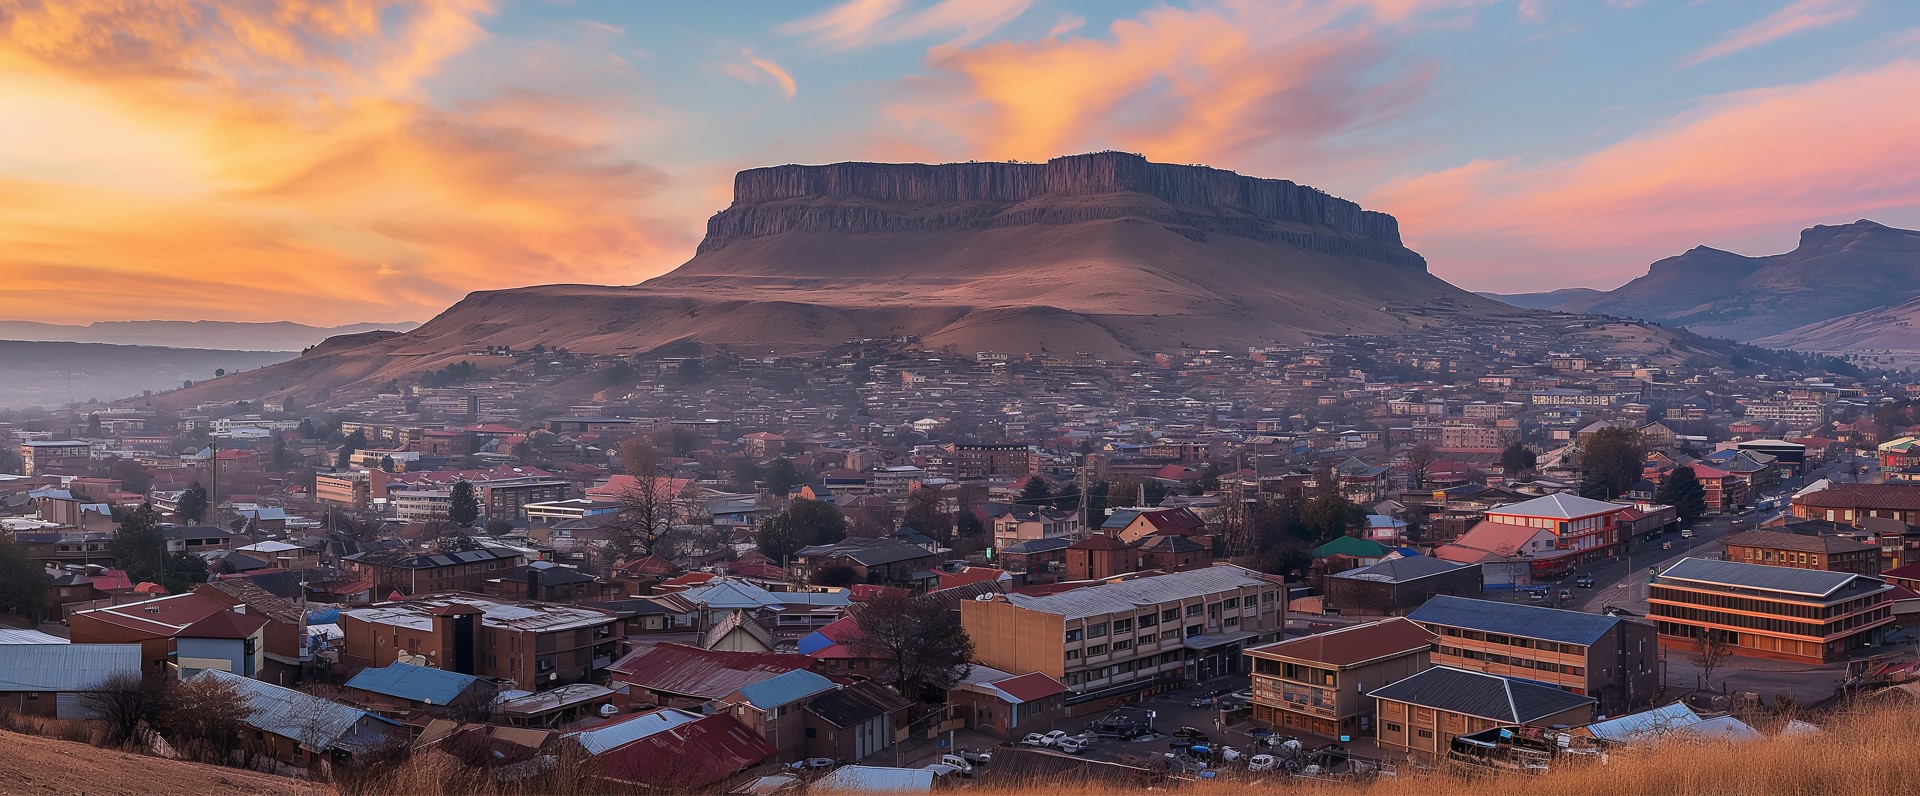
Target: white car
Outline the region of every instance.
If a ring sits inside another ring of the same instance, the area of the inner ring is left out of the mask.
[[[957,754],[964,760],[975,765],[985,765],[990,763],[992,759],[992,753],[989,751],[980,751],[965,749],[960,749]]]
[[[1247,767],[1248,771],[1253,772],[1271,771],[1277,767],[1278,763],[1277,759],[1274,755],[1266,754],[1259,754],[1251,757],[1248,762]]]
[[[1057,740],[1054,745],[1056,749],[1071,754],[1080,754],[1090,747],[1090,742],[1080,737],[1069,736]]]
[[[933,772],[937,778],[946,776],[957,773],[960,773],[960,769],[950,765],[936,763],[924,766],[923,769]]]
[[[789,764],[790,769],[803,772],[814,771],[823,771],[833,768],[835,764],[833,760],[828,758],[809,758]]]
[[[973,768],[972,764],[960,756],[952,754],[946,754],[941,757],[939,764],[953,767],[964,776],[969,776],[973,773]]]
[[[1070,737],[1069,733],[1063,730],[1052,730],[1044,735],[1045,741],[1045,745],[1051,746],[1056,745],[1063,739]]]
[[[1037,733],[1027,733],[1019,743],[1026,746],[1041,747],[1048,747],[1052,745],[1053,741],[1048,736]]]

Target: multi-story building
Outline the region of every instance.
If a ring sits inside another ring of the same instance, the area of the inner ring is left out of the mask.
[[[1725,560],[1773,566],[1826,570],[1876,576],[1881,572],[1880,550],[1878,546],[1835,536],[1814,535],[1768,530],[1754,530],[1727,535],[1721,539],[1726,548]]]
[[[1367,690],[1390,684],[1431,667],[1429,655],[1437,636],[1407,619],[1394,618],[1248,649],[1252,672],[1252,720],[1262,725],[1341,739],[1372,736],[1375,701],[1365,695]]]
[[[482,592],[487,581],[524,564],[525,556],[516,549],[485,547],[480,549],[442,553],[380,552],[361,552],[342,558],[343,567],[372,582],[374,594],[383,596],[398,592],[404,595],[419,595],[445,591]]]
[[[1090,586],[1042,596],[1003,593],[988,600],[961,601],[962,623],[974,644],[977,662],[1010,673],[1043,672],[1079,691],[1068,702],[1068,712],[1075,715],[1104,708],[1109,701],[1240,672],[1244,647],[1275,639],[1284,626],[1284,588],[1252,571],[1232,565],[1217,565],[1193,570]],[[1056,637],[1063,643],[1042,643]]]
[[[20,451],[24,475],[29,477],[51,474],[73,474],[83,470],[91,461],[91,444],[82,440],[32,440],[21,443]]]
[[[447,517],[451,506],[451,488],[432,488],[428,489],[398,489],[389,491],[389,498],[396,517],[402,521],[415,522]]]
[[[383,494],[386,473],[379,471],[353,470],[327,473],[316,473],[314,498],[320,503],[356,511],[364,511],[369,507],[376,490]]]
[[[1437,666],[1369,692],[1377,704],[1377,742],[1382,751],[1441,759],[1451,747],[1452,738],[1500,727],[1523,726],[1585,725],[1594,717],[1594,699],[1529,681],[1443,666]]]
[[[1431,659],[1436,664],[1535,681],[1596,698],[1603,713],[1616,714],[1649,703],[1659,688],[1658,645],[1655,627],[1647,623],[1609,616],[1496,601],[1468,599],[1442,595],[1406,616],[1440,638]]]
[[[1729,645],[1735,655],[1819,664],[1843,658],[1853,650],[1880,641],[1894,621],[1889,594],[1893,586],[1878,578],[1857,574],[1688,557],[1660,572],[1649,588],[1649,614],[1658,627],[1660,646],[1694,651],[1707,639]]]
[[[1920,484],[1906,483],[1836,483],[1824,489],[1795,496],[1791,502],[1791,513],[1796,517],[1850,523],[1869,517],[1887,518],[1910,524],[1920,524]]]
[[[1001,550],[1021,541],[1050,538],[1076,538],[1081,532],[1080,514],[1072,511],[1062,511],[1041,507],[1009,506],[1005,513],[993,519],[992,530],[994,549]]]
[[[541,602],[507,601],[469,593],[449,593],[385,603],[342,612],[338,622],[343,636],[343,660],[351,666],[387,666],[399,661],[460,673],[507,679],[520,689],[540,690],[564,684],[595,679],[626,652],[625,618],[615,612]]]
[[[483,518],[496,518],[511,521],[523,521],[527,519],[524,509],[526,505],[562,500],[569,496],[570,484],[564,480],[545,478],[530,477],[481,481],[474,484],[480,501]]]
[[[1035,472],[1038,459],[1031,446],[1023,444],[985,443],[956,443],[951,446],[954,463],[954,478],[973,480],[983,479],[998,475],[1026,478]]]
[[[1568,551],[1574,563],[1612,554],[1621,541],[1619,526],[1623,516],[1632,506],[1596,500],[1565,493],[1557,493],[1488,510],[1485,515],[1486,521],[1525,527],[1546,529],[1554,534],[1556,548]]]

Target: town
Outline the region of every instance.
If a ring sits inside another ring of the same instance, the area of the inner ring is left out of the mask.
[[[1532,324],[1465,325],[1411,339],[1353,336],[1232,351],[1179,349],[1142,361],[925,349],[911,338],[851,340],[819,357],[757,357],[714,346],[626,357],[490,347],[408,381],[181,405],[172,394],[4,415],[0,512],[0,717],[99,743],[303,778],[340,780],[431,756],[470,781],[536,781],[546,775],[665,792],[924,792],[1037,774],[1139,784],[1217,778],[1369,779],[1460,767],[1530,771],[1678,735],[1742,740],[1810,729],[1827,710],[1920,696],[1913,625],[1920,603],[1920,426],[1912,382],[1833,359],[1758,351],[1725,359],[1669,349],[1623,356],[1605,318],[1546,314]]]

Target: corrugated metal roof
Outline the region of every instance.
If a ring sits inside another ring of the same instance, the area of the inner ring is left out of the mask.
[[[126,673],[138,675],[142,669],[140,646],[136,644],[70,644],[58,639],[58,643],[16,643],[0,644],[0,691],[76,692],[93,690],[111,676]]]
[[[1448,573],[1479,565],[1467,563],[1458,563],[1429,556],[1416,556],[1390,559],[1364,567],[1335,573],[1332,577],[1387,583],[1402,583]]]
[[[709,650],[668,642],[636,650],[610,667],[620,680],[638,687],[665,693],[705,699],[721,698],[741,688],[790,671],[810,668],[815,661],[808,656],[792,654],[740,652]]]
[[[1006,594],[1006,599],[1014,605],[1031,610],[1061,615],[1069,619],[1131,611],[1147,606],[1241,589],[1272,584],[1243,568],[1230,565],[1217,565],[1193,570],[1081,588],[1039,597],[1016,594]]]
[[[804,698],[835,688],[834,683],[811,671],[802,669],[789,672],[740,688],[739,693],[753,707],[764,710],[792,703]]]
[[[385,667],[363,669],[346,683],[346,687],[434,705],[448,705],[477,680],[476,676],[402,663],[395,663]]]
[[[830,793],[866,792],[871,793],[924,793],[932,790],[935,775],[932,770],[851,765],[836,769],[813,784],[812,789]]]
[[[214,669],[207,669],[194,676],[192,680],[211,678],[230,684],[246,702],[250,712],[245,722],[247,726],[292,739],[311,751],[322,751],[336,747],[360,747],[377,745],[387,737],[385,731],[371,731],[371,727],[399,727],[396,723],[379,716],[322,698]],[[365,720],[372,720],[373,725],[362,726]]]
[[[876,717],[906,708],[910,703],[886,687],[869,680],[862,680],[816,699],[807,706],[807,710],[838,727],[847,728]]]
[[[1612,617],[1567,610],[1445,595],[1437,595],[1406,616],[1413,621],[1513,635],[1571,644],[1591,645],[1622,620]]]
[[[36,630],[5,628],[0,628],[0,645],[17,644],[68,644],[68,639],[44,633]]]
[[[1842,590],[1858,580],[1866,580],[1884,587],[1884,582],[1851,573],[1750,564],[1742,562],[1702,559],[1689,557],[1681,560],[1658,574],[1661,580],[1672,579],[1750,588],[1823,598]]]
[[[664,708],[634,715],[563,736],[577,741],[591,754],[598,755],[623,745],[699,719],[698,715],[672,708]]]
[[[1371,692],[1369,696],[1397,701],[1514,724],[1529,724],[1568,710],[1596,702],[1593,698],[1578,695],[1552,687],[1510,678],[1448,667],[1434,667]]]
[[[1632,744],[1649,742],[1668,732],[1700,722],[1701,718],[1683,702],[1675,702],[1663,707],[1619,717],[1590,725],[1586,728],[1594,737],[1617,743]]]
[[[1572,519],[1588,517],[1625,508],[1624,504],[1612,503],[1583,497],[1567,493],[1556,493],[1488,510],[1487,515],[1511,515],[1560,519]]]

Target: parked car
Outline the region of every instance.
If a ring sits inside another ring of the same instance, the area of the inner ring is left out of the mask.
[[[1576,585],[1580,588],[1593,588],[1596,580],[1590,576],[1582,576],[1576,580]]]
[[[939,778],[958,773],[962,771],[954,766],[938,763],[925,765],[922,769],[934,772],[936,778]]]
[[[946,754],[941,757],[940,764],[950,766],[956,769],[964,776],[970,776],[973,772],[973,765],[962,757],[958,755],[950,754]]]
[[[1691,528],[1686,528],[1681,530],[1680,534],[1682,538],[1693,538],[1693,532]]]
[[[1573,594],[1571,590],[1563,589],[1559,593],[1559,600],[1566,601],[1573,599]]]
[[[1071,736],[1067,731],[1055,729],[1044,734],[1046,745],[1051,746],[1057,744],[1060,740]]]
[[[1261,772],[1274,770],[1278,764],[1278,760],[1274,755],[1268,754],[1259,754],[1251,757],[1248,762],[1247,769],[1251,772]]]
[[[966,749],[960,749],[956,752],[963,760],[974,765],[979,766],[986,765],[990,763],[992,759],[992,752]]]
[[[1054,747],[1060,751],[1072,754],[1079,754],[1087,750],[1091,744],[1089,740],[1078,736],[1068,736],[1055,742]]]
[[[1028,733],[1019,741],[1020,745],[1039,747],[1050,747],[1053,741],[1045,735],[1038,733]]]
[[[1547,593],[1543,590],[1528,590],[1526,593],[1527,599],[1536,601],[1545,599]]]
[[[829,758],[808,758],[789,764],[789,768],[795,771],[804,772],[816,772],[832,769],[835,765],[835,761]]]
[[[1207,739],[1207,735],[1199,730],[1189,726],[1182,726],[1171,734],[1175,738],[1192,741],[1203,741]]]
[[[1189,705],[1196,708],[1212,707],[1215,702],[1215,697],[1209,696],[1199,696],[1190,700]]]

